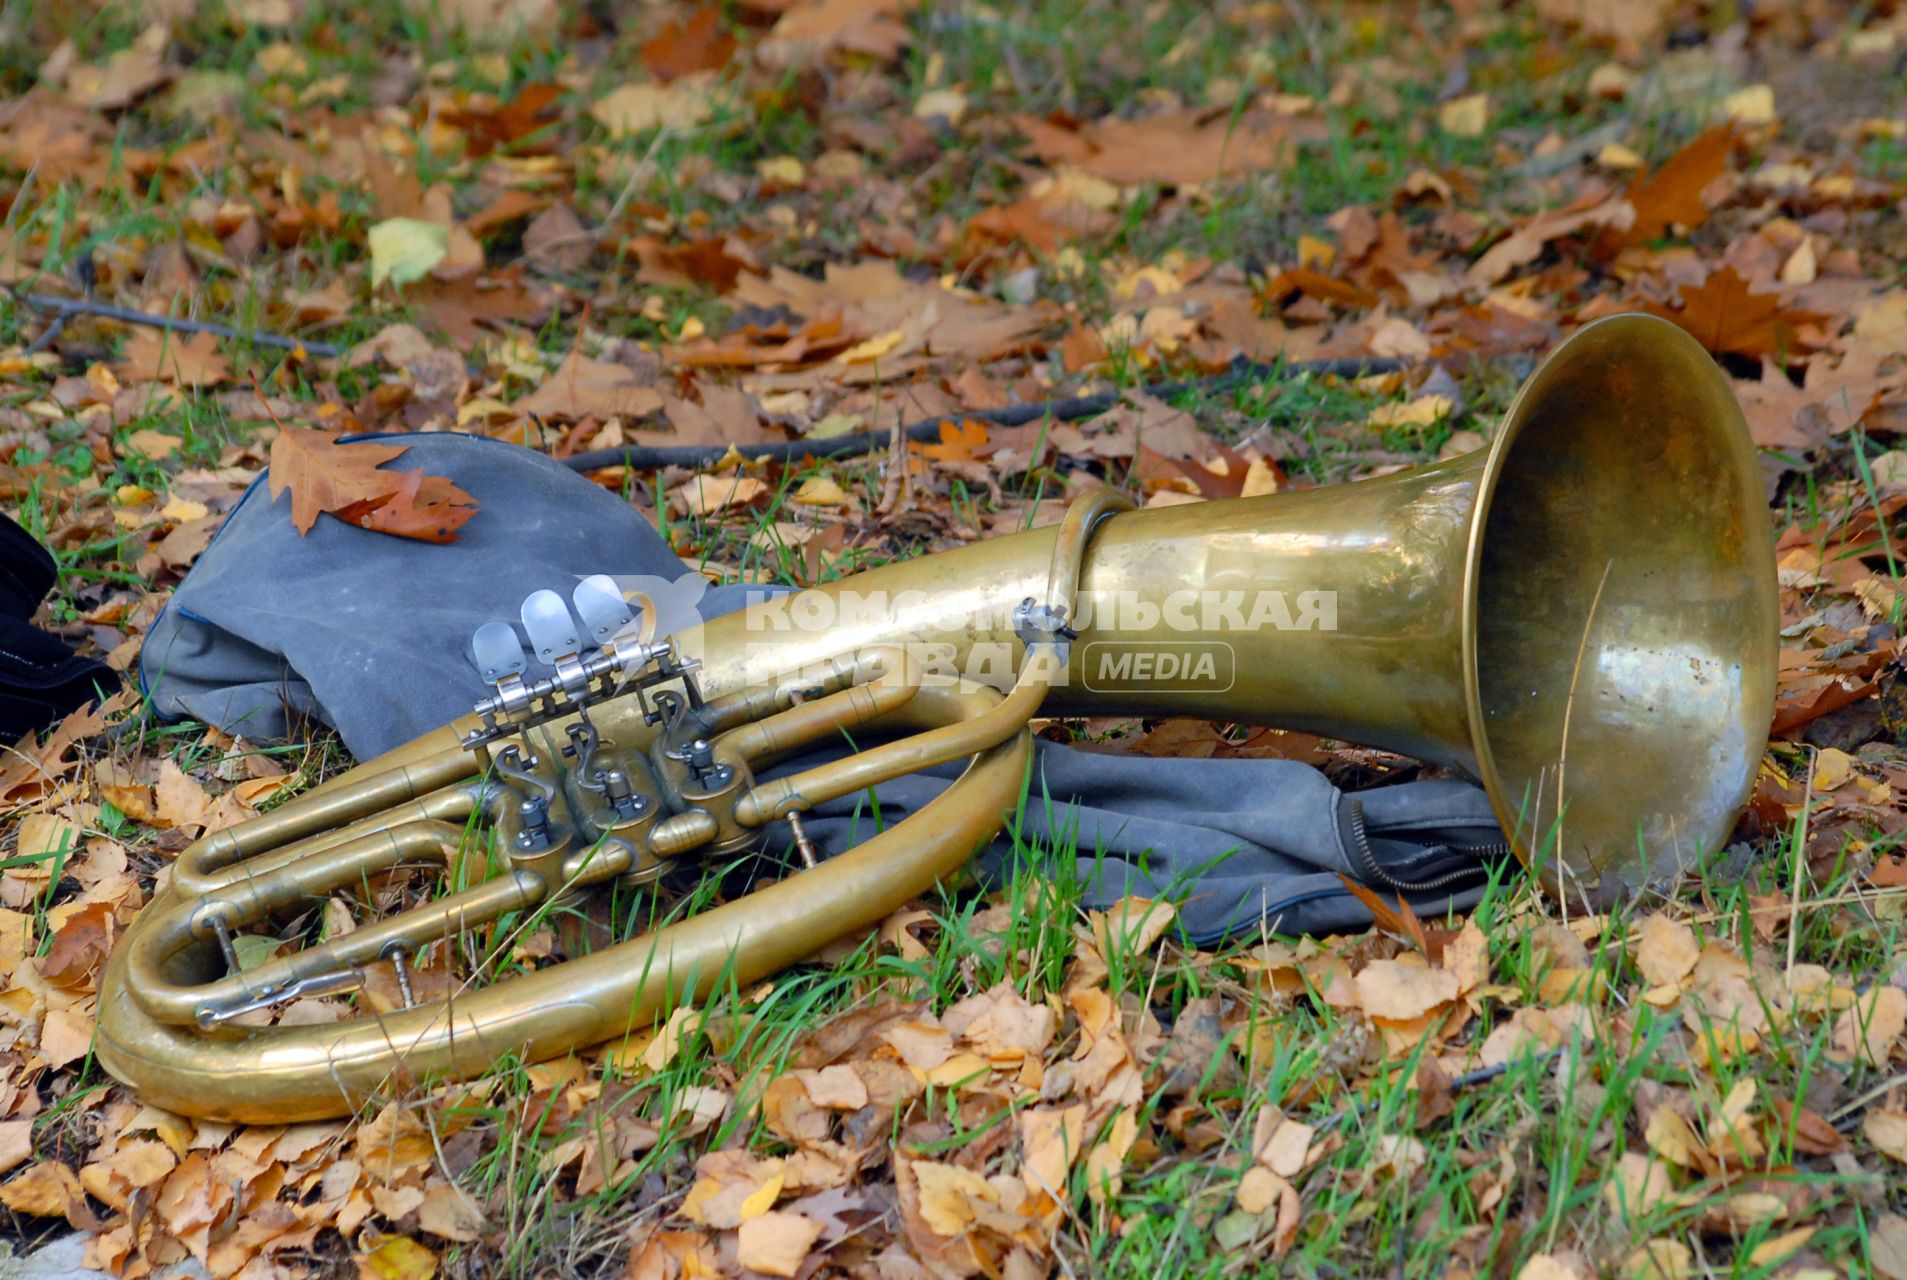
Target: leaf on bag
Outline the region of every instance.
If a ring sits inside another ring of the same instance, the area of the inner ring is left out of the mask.
[[[269,486],[274,502],[289,489],[292,496],[292,522],[301,534],[308,534],[321,513],[329,512],[357,526],[402,537],[442,542],[454,540],[454,530],[468,520],[478,507],[473,497],[443,477],[425,477],[421,470],[406,472],[380,470],[381,465],[403,455],[408,447],[367,442],[343,443],[325,432],[282,425],[270,449]]]

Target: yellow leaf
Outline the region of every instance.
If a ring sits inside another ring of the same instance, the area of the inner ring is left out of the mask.
[[[949,124],[958,125],[965,115],[968,107],[967,95],[957,89],[943,88],[926,91],[917,99],[913,113],[917,119],[944,118]]]
[[[1651,1241],[1630,1253],[1624,1261],[1620,1273],[1627,1280],[1685,1280],[1695,1274],[1695,1259],[1692,1249],[1682,1241],[1660,1238]]]
[[[1639,169],[1645,160],[1638,152],[1620,143],[1610,142],[1602,147],[1597,156],[1597,162],[1604,167],[1622,169]]]
[[[1778,274],[1781,283],[1789,285],[1801,285],[1813,282],[1817,274],[1817,259],[1811,238],[1804,238],[1783,264]]]
[[[822,1230],[821,1224],[798,1213],[769,1212],[742,1222],[737,1243],[737,1259],[743,1267],[755,1272],[780,1277],[792,1277],[797,1274]]]
[[[1723,100],[1723,111],[1732,120],[1742,125],[1757,126],[1773,123],[1776,117],[1775,97],[1771,86],[1765,83],[1750,86],[1729,95]]]
[[[1813,784],[1816,791],[1833,791],[1848,782],[1854,775],[1854,758],[1846,752],[1833,748],[1823,748],[1818,753],[1814,767]]]
[[[368,234],[371,258],[371,281],[374,289],[388,280],[400,286],[412,283],[424,277],[448,255],[450,230],[446,225],[400,216],[371,225]]]
[[[1869,1142],[1879,1151],[1896,1161],[1907,1164],[1907,1113],[1895,1111],[1874,1111],[1868,1113],[1863,1121],[1863,1131]]]
[[[685,1219],[706,1226],[729,1230],[770,1210],[780,1195],[786,1181],[786,1162],[778,1158],[758,1158],[741,1151],[720,1151],[705,1156],[696,1163],[698,1178],[684,1199],[679,1212]]]
[[[714,112],[708,92],[710,81],[707,76],[689,76],[676,80],[666,87],[648,83],[629,84],[617,88],[590,106],[589,113],[615,135],[637,134],[658,127],[682,129],[691,128],[708,120]]]
[[[1097,936],[1106,955],[1131,955],[1147,950],[1160,939],[1176,917],[1176,909],[1171,903],[1136,897],[1127,897],[1109,907],[1104,914],[1094,913]]]
[[[757,172],[765,181],[788,187],[800,186],[805,178],[805,168],[801,160],[793,156],[775,156],[756,161]]]
[[[1280,488],[1278,475],[1274,468],[1262,457],[1253,457],[1248,466],[1240,491],[1240,497],[1254,497],[1278,492]]]
[[[916,1183],[921,1217],[934,1234],[949,1238],[963,1235],[978,1217],[981,1211],[998,1203],[998,1194],[980,1174],[960,1167],[924,1160],[915,1160],[910,1166]]]
[[[851,495],[829,476],[812,476],[804,480],[793,496],[793,501],[799,505],[816,506],[846,506],[852,501]]]
[[[1643,1135],[1649,1147],[1669,1163],[1683,1167],[1694,1167],[1698,1161],[1698,1153],[1704,1149],[1686,1120],[1665,1104],[1652,1110]]]
[[[1517,1280],[1582,1280],[1583,1272],[1564,1260],[1549,1254],[1538,1254],[1531,1257],[1517,1273]]]
[[[1355,978],[1360,1005],[1368,1016],[1395,1021],[1406,1021],[1422,1017],[1433,1009],[1456,999],[1460,993],[1458,978],[1448,971],[1403,963],[1395,960],[1379,960],[1368,965]]]
[[[1064,1108],[1034,1108],[1019,1113],[1022,1150],[1021,1175],[1030,1191],[1046,1193],[1057,1202],[1066,1199],[1068,1175],[1081,1147],[1086,1111],[1084,1103]]]
[[[905,331],[895,328],[860,343],[843,352],[838,358],[841,363],[848,364],[867,363],[877,360],[895,350],[905,339]]]
[[[1379,429],[1411,426],[1429,427],[1451,414],[1455,405],[1450,398],[1435,393],[1414,398],[1407,402],[1381,405],[1371,411],[1366,420],[1367,425]]]
[[[1888,1063],[1893,1047],[1907,1028],[1907,992],[1899,987],[1877,983],[1866,995],[1856,1001],[1840,1015],[1834,1026],[1832,1050],[1834,1056],[1842,1060],[1857,1059],[1879,1066]]]
[[[1638,967],[1646,981],[1656,987],[1677,987],[1693,970],[1700,955],[1700,948],[1689,925],[1655,913],[1642,922],[1636,958]]]
[[[1328,271],[1334,262],[1336,249],[1332,243],[1309,235],[1300,235],[1297,246],[1299,267],[1323,271]]]
[[[43,1217],[63,1216],[84,1202],[84,1191],[74,1171],[58,1161],[46,1161],[31,1166],[0,1188],[0,1203],[18,1213]]]
[[[168,457],[182,445],[182,437],[150,429],[141,429],[130,434],[127,438],[128,446],[149,459],[156,461]]]
[[[1122,1167],[1137,1138],[1137,1118],[1130,1110],[1122,1109],[1117,1114],[1107,1135],[1089,1154],[1086,1167],[1088,1196],[1097,1204],[1103,1204],[1109,1195],[1116,1195],[1122,1187]]]
[[[1262,1214],[1278,1202],[1283,1186],[1288,1185],[1287,1180],[1261,1165],[1255,1165],[1241,1178],[1236,1195],[1236,1202],[1239,1209],[1248,1214]]]
[[[358,1259],[360,1280],[428,1280],[435,1275],[438,1265],[437,1255],[427,1247],[407,1237],[393,1236],[383,1241],[376,1249]]]
[[[1475,93],[1456,98],[1444,104],[1439,111],[1439,123],[1445,131],[1457,136],[1474,138],[1482,135],[1488,123],[1489,101],[1487,94]]]
[[[1782,1235],[1766,1241],[1755,1247],[1748,1256],[1748,1262],[1751,1267],[1771,1267],[1803,1247],[1816,1231],[1815,1227],[1805,1227],[1789,1231]]]

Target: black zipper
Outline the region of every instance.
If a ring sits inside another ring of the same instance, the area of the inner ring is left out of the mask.
[[[1483,869],[1480,864],[1510,855],[1508,842],[1501,841],[1471,846],[1444,846],[1454,854],[1462,856],[1467,864],[1424,880],[1405,880],[1381,866],[1371,849],[1361,802],[1351,797],[1346,806],[1346,817],[1350,832],[1349,853],[1355,869],[1368,880],[1405,892],[1430,892],[1443,889],[1480,876]]]

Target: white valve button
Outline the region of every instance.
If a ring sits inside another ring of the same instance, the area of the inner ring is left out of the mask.
[[[507,622],[493,621],[479,627],[472,637],[472,654],[475,664],[486,682],[494,685],[510,677],[521,676],[527,667],[527,658],[516,632]]]
[[[580,648],[575,623],[565,601],[554,591],[543,589],[532,593],[523,603],[521,617],[536,657],[544,663],[553,665],[560,660],[574,656]]]
[[[599,573],[583,578],[574,589],[573,597],[576,613],[595,643],[599,645],[607,644],[633,620],[633,613],[611,577]]]

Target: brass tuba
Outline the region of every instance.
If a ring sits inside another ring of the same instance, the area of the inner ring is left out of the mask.
[[[222,1120],[284,1123],[341,1114],[384,1092],[481,1073],[506,1054],[539,1061],[624,1034],[726,982],[751,983],[867,926],[954,873],[993,836],[1022,796],[1035,715],[1187,715],[1313,731],[1438,761],[1482,781],[1517,852],[1553,892],[1617,892],[1661,883],[1713,852],[1729,833],[1755,779],[1773,706],[1778,622],[1773,542],[1754,448],[1726,378],[1694,340],[1667,321],[1627,314],[1584,326],[1524,386],[1490,446],[1467,456],[1339,487],[1138,511],[1107,491],[1075,503],[1060,524],[874,570],[658,640],[633,619],[621,596],[586,580],[576,598],[588,645],[559,597],[526,606],[526,626],[548,673],[533,678],[507,632],[477,646],[497,690],[469,717],[371,761],[264,816],[205,836],[178,858],[170,883],[125,933],[101,982],[97,1050],[106,1069],[161,1107]],[[767,888],[558,965],[484,982],[525,924],[587,892],[642,891],[670,869],[740,855],[775,830],[807,866]],[[931,805],[841,856],[817,862],[801,818],[811,807],[921,768],[963,760],[966,771]],[[416,907],[245,965],[242,934],[367,887],[398,867],[433,869],[442,889]],[[261,1025],[288,1001],[357,990],[378,961],[395,969],[395,1005],[324,1025]],[[459,946],[471,972],[446,996],[412,989],[417,958]],[[763,771],[846,734],[876,745],[770,781]]]

